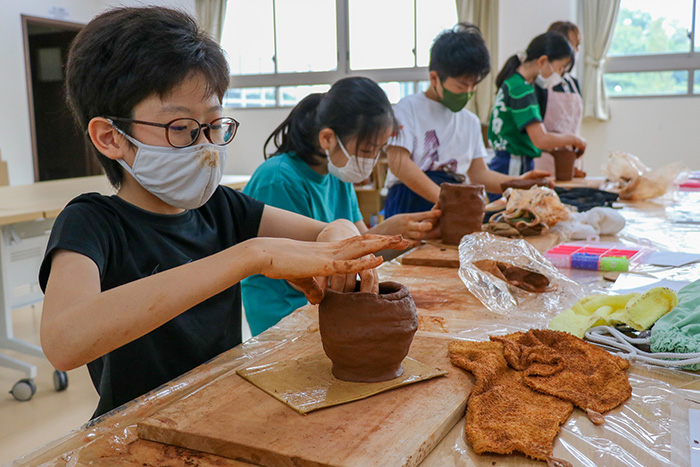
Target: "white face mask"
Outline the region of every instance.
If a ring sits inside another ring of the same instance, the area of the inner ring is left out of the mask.
[[[536,82],[540,87],[547,88],[552,88],[562,82],[562,76],[558,73],[552,70],[552,74],[549,77],[545,78],[540,74],[536,77]],[[551,70],[551,65],[547,64],[550,66]]]
[[[334,165],[330,157],[328,149],[325,154],[328,156],[328,170],[330,174],[345,182],[352,183],[359,183],[367,179],[371,174],[378,157],[372,158],[364,158],[349,154],[344,147],[340,139],[336,138],[338,144],[348,160],[345,166],[341,167]]]
[[[219,185],[222,177],[227,155],[225,147],[208,143],[182,148],[153,146],[142,143],[129,136],[115,126],[115,129],[138,148],[132,168],[122,159],[116,160],[127,172],[131,174],[142,187],[169,205],[184,209],[196,209],[206,203]]]

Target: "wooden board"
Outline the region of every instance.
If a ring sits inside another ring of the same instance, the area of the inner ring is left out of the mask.
[[[362,400],[301,415],[232,372],[185,399],[177,402],[138,424],[138,435],[142,438],[268,466],[416,466],[465,413],[466,401],[472,386],[471,377],[449,363],[447,348],[449,338],[423,336],[418,333],[415,338],[409,355],[418,360],[448,371],[448,375],[403,387]],[[257,365],[322,352],[319,334],[315,332],[285,345],[254,364]]]
[[[459,258],[458,247],[455,245],[446,245],[436,241],[430,241],[412,250],[401,257],[402,264],[407,265],[459,268]],[[559,243],[559,236],[550,232],[549,234],[523,238],[529,243],[542,253],[555,246]]]

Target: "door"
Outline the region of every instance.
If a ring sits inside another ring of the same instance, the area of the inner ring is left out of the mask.
[[[89,155],[85,149],[83,138],[76,126],[65,99],[65,66],[70,45],[82,26],[78,24],[23,16],[30,110],[35,177],[36,181],[51,180],[101,174],[101,169],[97,160]]]

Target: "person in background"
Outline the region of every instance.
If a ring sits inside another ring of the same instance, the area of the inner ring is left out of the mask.
[[[579,82],[570,73],[573,66],[573,60],[562,76],[562,81],[547,88],[541,79],[535,79],[535,89],[538,99],[545,129],[550,132],[563,133],[571,133],[580,136],[580,127],[583,114],[583,102]],[[579,28],[573,23],[566,21],[557,21],[550,25],[548,31],[558,32],[566,37],[577,55],[582,38]],[[535,159],[535,168],[554,172],[554,156],[544,151],[540,158]],[[574,169],[574,177],[586,177],[583,168],[583,158],[579,157],[576,161]]]
[[[397,131],[397,124],[390,104],[383,90],[371,78],[351,77],[337,81],[327,93],[312,94],[303,99],[269,137],[264,146],[265,162],[259,166],[244,189],[244,193],[268,205],[294,212],[326,223],[342,218],[353,223],[361,233],[385,234],[389,232],[399,234],[415,242],[429,235],[436,236],[434,226],[441,212],[437,210],[422,213],[397,216],[380,223],[368,230],[362,219],[353,185],[370,177],[378,157],[382,154],[390,136]],[[245,314],[253,336],[261,333],[307,302],[305,295],[287,281],[256,275],[245,279],[242,284],[242,295]],[[334,288],[349,291],[355,288],[354,277],[345,282],[334,284]],[[269,158],[266,149],[271,142],[276,149]]]
[[[233,140],[239,123],[223,114],[222,99],[230,82],[227,61],[219,45],[198,27],[194,18],[180,11],[161,7],[113,9],[92,19],[71,43],[66,70],[66,97],[88,148],[96,154],[117,194],[110,196],[87,192],[71,201],[55,220],[39,274],[39,283],[45,294],[40,331],[42,350],[55,368],[64,372],[86,364],[100,399],[93,417],[97,417],[177,377],[241,343],[241,304],[239,281],[252,273],[295,281],[316,304],[322,299],[329,275],[333,285],[361,274],[363,290],[378,291],[375,267],[382,261],[371,253],[387,248],[407,246],[399,237],[360,236],[355,224],[341,220],[328,224],[272,207],[219,184],[226,161],[226,145]]]
[[[557,148],[568,148],[583,154],[587,141],[573,133],[561,134],[547,131],[544,125],[535,91],[532,84],[538,77],[543,87],[550,88],[561,81],[561,76],[574,60],[574,50],[566,38],[557,32],[550,31],[538,36],[531,41],[524,54],[516,54],[508,59],[496,79],[498,89],[488,128],[488,138],[495,151],[495,156],[489,163],[489,168],[504,174],[517,175],[533,170],[535,158],[540,157],[542,150],[553,150]]]
[[[429,74],[430,86],[426,91],[405,97],[393,107],[401,129],[398,134],[390,140],[388,151],[389,173],[386,184],[389,189],[385,204],[385,214],[387,218],[399,213],[426,211],[430,209],[439,201],[440,186],[442,182],[483,184],[489,192],[501,192],[501,184],[514,178],[541,179],[551,174],[546,172],[536,171],[509,176],[488,169],[484,160],[487,154],[478,117],[465,108],[477,85],[490,72],[490,59],[489,52],[479,29],[471,24],[461,23],[451,29],[444,31],[436,37],[430,52]]]

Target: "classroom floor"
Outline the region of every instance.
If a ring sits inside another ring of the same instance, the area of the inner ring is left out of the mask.
[[[17,358],[37,366],[36,393],[30,401],[22,402],[16,400],[9,392],[17,381],[25,377],[22,372],[0,367],[0,465],[4,465],[81,426],[88,421],[97,405],[98,397],[85,366],[68,372],[69,384],[68,388],[61,392],[55,392],[53,384],[54,369],[47,360],[2,349],[0,351],[9,356]],[[33,306],[19,309],[13,312],[14,335],[18,338],[39,345],[39,330],[41,314],[41,303]],[[244,316],[243,323],[243,340],[251,336]]]
[[[98,398],[85,367],[68,372],[69,384],[68,388],[61,392],[56,392],[53,385],[53,376],[54,370],[47,360],[2,349],[3,353],[37,366],[36,392],[31,400],[24,402],[17,401],[9,392],[17,381],[26,377],[22,372],[0,367],[0,437],[0,465],[4,465],[21,456],[30,452],[84,424],[91,416],[96,406]],[[18,309],[13,312],[14,335],[18,338],[39,345],[39,329],[41,313],[41,303],[34,306]]]

